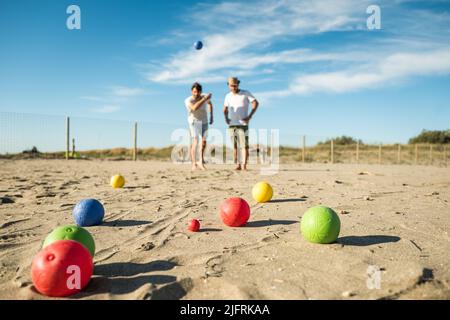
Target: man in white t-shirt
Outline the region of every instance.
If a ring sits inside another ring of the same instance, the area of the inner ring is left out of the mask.
[[[205,170],[204,163],[204,153],[206,146],[206,142],[208,126],[208,118],[207,105],[210,116],[209,124],[213,124],[213,106],[210,100],[211,94],[202,95],[202,86],[197,82],[192,85],[191,89],[192,95],[185,99],[185,106],[188,111],[188,120],[191,139],[191,148],[190,152],[192,163],[192,170],[197,169],[197,163],[196,158],[197,148],[200,138],[202,142],[201,155],[200,163],[198,165],[199,169]]]
[[[258,108],[259,103],[251,93],[245,90],[239,89],[240,81],[236,78],[233,77],[228,79],[228,84],[230,91],[226,96],[224,102],[224,109],[225,121],[229,126],[228,131],[233,143],[234,151],[234,160],[237,165],[236,170],[247,170],[247,165],[249,154],[248,131],[248,126],[249,122]],[[241,158],[238,162],[238,144],[241,151]],[[250,114],[248,113],[250,103],[252,107]],[[242,157],[245,161],[241,164]]]

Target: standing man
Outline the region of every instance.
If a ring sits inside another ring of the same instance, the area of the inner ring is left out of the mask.
[[[228,131],[233,143],[234,151],[233,155],[235,163],[237,164],[236,170],[247,170],[247,166],[249,154],[248,127],[249,122],[258,108],[259,103],[251,93],[245,90],[238,89],[240,82],[237,78],[233,77],[228,79],[228,85],[230,92],[226,95],[224,103],[224,109],[225,121],[229,126]],[[241,156],[238,161],[238,144],[241,151]],[[248,113],[249,105],[253,105],[250,114]],[[242,159],[244,159],[243,165],[241,163]]]
[[[208,126],[208,118],[207,105],[210,116],[209,124],[213,125],[213,106],[210,100],[211,94],[202,95],[202,86],[197,82],[192,85],[191,90],[192,95],[185,99],[185,105],[188,111],[188,120],[191,139],[191,148],[190,152],[192,163],[192,170],[197,169],[197,163],[196,158],[197,148],[200,138],[202,142],[200,163],[198,165],[199,169],[205,170],[204,163],[204,153],[206,146],[206,142]]]

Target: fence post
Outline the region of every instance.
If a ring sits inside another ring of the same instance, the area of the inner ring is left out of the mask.
[[[72,153],[71,158],[74,159],[75,157],[75,140],[76,139],[72,138]]]
[[[334,139],[331,139],[331,162],[333,165],[334,161]]]
[[[432,154],[433,150],[433,146],[430,142],[429,157],[430,165],[432,165],[433,161],[432,161],[433,159]]]
[[[382,145],[380,142],[379,146],[378,157],[378,164],[381,164],[381,159],[382,149]]]
[[[138,126],[137,122],[135,122],[134,127],[134,143],[133,156],[133,160],[136,161],[137,159],[137,124]]]
[[[397,160],[397,163],[400,164],[401,160],[401,144],[398,144]]]
[[[70,144],[70,118],[68,117],[66,117],[66,156],[66,160],[69,160]]]
[[[419,145],[415,144],[415,157],[414,164],[417,165],[418,163],[418,146]]]
[[[302,155],[302,162],[305,163],[305,157],[306,149],[305,151],[306,145],[306,137],[307,136],[303,135],[303,140]]]

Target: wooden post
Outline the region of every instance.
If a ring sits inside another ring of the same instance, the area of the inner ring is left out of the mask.
[[[66,117],[66,160],[69,160],[70,144],[70,118],[68,117]]]
[[[303,135],[302,156],[302,162],[305,163],[305,159],[306,147],[306,137],[307,136]]]
[[[331,139],[331,162],[333,165],[334,161],[334,141],[335,140]]]
[[[378,164],[381,164],[382,146],[381,142],[379,145],[378,158]]]
[[[430,165],[432,165],[433,161],[433,155],[432,157],[433,149],[433,145],[431,144],[430,144],[429,148],[430,146],[429,153],[429,157]]]
[[[400,164],[401,160],[401,144],[398,144],[397,160],[397,163]]]
[[[135,122],[134,127],[134,143],[133,156],[133,160],[136,161],[137,159],[137,122]]]
[[[415,157],[414,164],[417,165],[418,163],[418,146],[419,145],[415,144]]]
[[[359,163],[359,139],[356,144],[356,163]]]
[[[72,142],[72,153],[71,158],[74,159],[75,157],[75,140],[73,137]]]

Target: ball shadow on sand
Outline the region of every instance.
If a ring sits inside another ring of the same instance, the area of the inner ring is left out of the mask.
[[[157,271],[165,271],[173,269],[177,264],[173,262],[162,260],[156,260],[151,262],[142,264],[129,262],[123,263],[118,262],[106,264],[96,265],[94,269],[94,274],[107,277],[112,277],[119,276],[126,277],[138,275],[144,273],[152,272]]]
[[[378,244],[398,242],[401,238],[397,236],[377,235],[371,235],[367,236],[347,236],[338,238],[336,242],[337,243],[350,246],[368,246]]]
[[[145,284],[160,285],[173,283],[177,280],[175,276],[156,274],[148,275],[144,273],[159,271],[167,271],[178,265],[174,262],[162,260],[158,260],[143,264],[129,262],[127,263],[113,263],[96,265],[94,269],[94,274],[90,282],[86,288],[79,293],[69,298],[77,299],[93,295],[107,293],[116,294],[126,294],[133,293]]]
[[[306,198],[289,198],[287,199],[274,199],[267,202],[268,203],[277,203],[294,202],[303,202],[307,200]]]
[[[223,231],[223,229],[215,228],[202,228],[198,231],[201,232],[218,232]]]
[[[69,298],[78,299],[98,294],[103,294],[107,293],[114,294],[128,294],[134,292],[144,285],[149,284],[158,285],[172,283],[176,281],[176,277],[165,275],[140,275],[142,276],[109,278],[103,277],[93,277],[87,287],[79,293]]]
[[[298,223],[298,221],[292,220],[260,220],[258,221],[251,221],[246,223],[245,227],[255,228],[260,227],[265,227],[277,225],[289,225],[293,224]]]
[[[103,222],[101,226],[112,227],[128,227],[139,226],[149,224],[151,223],[151,221],[135,220],[115,220],[113,221],[107,221]]]

